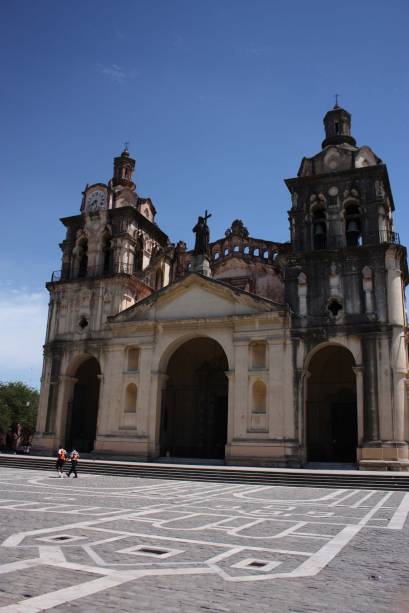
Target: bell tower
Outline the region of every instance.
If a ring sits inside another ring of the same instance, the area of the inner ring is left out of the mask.
[[[354,381],[349,402],[356,393],[358,434],[357,460],[361,467],[374,468],[399,467],[401,458],[405,458],[402,465],[409,466],[406,425],[404,379],[408,368],[405,344],[406,314],[404,288],[408,281],[406,249],[400,245],[399,236],[394,230],[393,221],[394,204],[386,164],[367,146],[358,146],[351,132],[351,114],[336,104],[324,117],[325,136],[320,153],[303,159],[297,177],[285,180],[291,194],[292,204],[289,214],[293,255],[286,269],[286,299],[293,311],[292,332],[301,364],[320,345],[334,344],[350,348],[355,360],[351,377]],[[334,407],[340,396],[329,392]],[[298,409],[305,418],[307,409],[301,405]],[[308,382],[308,367],[304,374]],[[320,408],[311,408],[312,414]]]

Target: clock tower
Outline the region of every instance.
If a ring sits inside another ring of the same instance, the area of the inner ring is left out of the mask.
[[[67,230],[62,245],[62,269],[53,273],[51,281],[46,284],[50,294],[49,315],[45,347],[45,357],[42,384],[43,419],[41,448],[51,449],[61,444],[61,432],[69,415],[66,406],[61,423],[61,409],[65,394],[76,395],[71,388],[76,381],[62,378],[61,374],[79,353],[87,355],[91,346],[97,352],[99,365],[92,372],[102,372],[107,353],[112,350],[102,342],[109,328],[108,317],[125,309],[169,283],[170,275],[169,241],[167,236],[154,222],[155,209],[150,199],[141,197],[136,193],[132,175],[135,164],[126,147],[121,155],[114,158],[114,176],[107,184],[99,182],[85,187],[79,214],[60,219]],[[95,439],[95,432],[88,432],[89,439]],[[67,440],[65,444],[75,444]]]

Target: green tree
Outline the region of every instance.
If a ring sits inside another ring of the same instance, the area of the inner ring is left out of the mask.
[[[28,386],[22,382],[18,381],[16,382],[0,383],[0,432],[4,434],[13,429],[19,424],[21,429],[19,440],[20,445],[24,441],[30,440],[35,431],[39,397],[38,391]]]
[[[0,434],[1,434],[5,435],[9,430],[11,426],[12,422],[11,412],[10,411],[7,405],[3,404],[0,400]]]

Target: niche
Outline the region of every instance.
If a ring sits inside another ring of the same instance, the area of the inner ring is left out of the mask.
[[[120,429],[127,429],[136,430],[137,412],[137,386],[133,383],[129,383],[125,391],[123,411],[120,425]]]
[[[251,357],[251,369],[266,369],[266,343],[261,341],[252,343],[250,347]]]
[[[252,414],[266,414],[266,401],[267,395],[266,384],[262,381],[257,381],[253,384],[252,391]]]
[[[135,347],[131,347],[128,349],[127,358],[127,371],[129,372],[133,372],[138,371],[139,365],[139,355],[140,353],[139,348]]]
[[[134,383],[130,383],[126,389],[125,402],[124,413],[136,413],[137,399],[137,387]]]

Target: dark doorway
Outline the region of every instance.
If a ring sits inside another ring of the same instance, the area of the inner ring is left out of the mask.
[[[206,338],[198,338],[187,342],[174,353],[169,362],[167,373],[169,377],[167,386],[162,395],[162,410],[160,443],[162,456],[186,458],[221,459],[225,458],[225,447],[227,436],[228,381],[225,373],[228,369],[227,358],[222,348],[216,341]]]
[[[67,431],[66,445],[67,449],[76,449],[77,451],[88,452],[93,451],[96,434],[99,397],[99,387],[100,383],[98,375],[100,374],[99,364],[95,358],[91,358],[80,365],[77,370],[75,376],[78,380],[75,385],[73,399],[68,408],[66,433]]]
[[[348,350],[338,346],[328,346],[319,351],[312,359],[309,368],[311,374],[308,380],[307,403],[307,443],[308,461],[315,462],[334,462],[355,463],[358,440],[357,423],[356,388],[355,375],[353,369],[354,361],[351,354]]]

